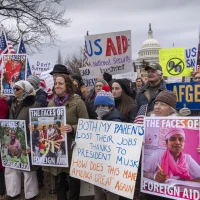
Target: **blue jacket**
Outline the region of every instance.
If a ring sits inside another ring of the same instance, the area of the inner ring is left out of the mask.
[[[160,86],[155,94],[153,94],[151,98],[150,97],[149,101],[145,93],[147,92],[149,87],[148,84],[145,84],[143,88],[141,90],[137,95],[136,97],[136,101],[138,105],[139,109],[142,105],[144,105],[148,104],[147,113],[153,111],[154,109],[154,102],[157,96],[161,91],[166,90],[166,84],[164,80],[161,80],[161,82]]]

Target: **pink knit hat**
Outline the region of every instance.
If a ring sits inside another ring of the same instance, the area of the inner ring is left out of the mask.
[[[185,140],[185,135],[184,131],[180,128],[171,128],[167,130],[165,136],[165,140],[167,140],[174,135],[178,134],[181,135]]]

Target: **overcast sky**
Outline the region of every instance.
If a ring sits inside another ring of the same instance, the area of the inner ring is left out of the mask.
[[[84,37],[89,30],[89,35],[110,32],[114,32],[126,30],[131,30],[132,36],[132,47],[133,59],[137,59],[138,52],[144,40],[147,39],[147,35],[149,24],[151,22],[154,38],[158,40],[162,48],[172,47],[172,44],[175,43],[175,47],[182,47],[187,48],[197,46],[198,40],[198,33],[200,22],[200,0],[168,0],[166,1],[158,0],[85,0],[63,0],[63,5],[66,6],[66,18],[71,18],[72,22],[69,28],[59,28],[58,33],[66,42],[60,45],[59,47],[45,48],[42,54],[36,54],[30,58],[35,59],[56,61],[59,48],[64,58],[76,51],[78,47],[83,46],[84,42]]]

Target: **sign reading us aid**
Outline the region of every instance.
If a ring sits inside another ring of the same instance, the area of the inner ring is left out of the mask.
[[[179,109],[183,108],[185,106],[190,109],[193,110],[199,110],[200,96],[200,85],[199,83],[189,82],[187,83],[173,83],[167,84],[167,89],[174,92],[176,94],[177,98],[177,104],[176,108]]]
[[[105,189],[111,192],[128,198],[133,199],[134,192],[139,163],[144,132],[144,128],[143,125],[134,124],[118,122],[104,121],[99,120],[79,119],[75,140],[76,144],[73,150],[73,153],[70,170],[70,176],[77,178],[90,183],[97,186]]]
[[[185,50],[186,62],[187,68],[194,68],[194,71],[196,71],[197,59],[197,48],[195,47],[191,48]]]
[[[170,48],[166,49],[160,49],[159,52],[159,62],[163,69],[163,76],[190,76],[192,71],[192,69],[187,67],[186,63],[185,54],[185,49],[183,48]]]
[[[102,74],[105,72],[112,74],[116,74],[128,72],[132,67],[132,61],[131,40],[131,31],[124,31],[120,32],[116,32],[108,33],[93,35],[89,35],[85,36],[85,48],[87,57],[92,67],[99,67],[100,69]]]

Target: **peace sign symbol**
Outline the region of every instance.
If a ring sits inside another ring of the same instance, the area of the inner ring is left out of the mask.
[[[179,58],[171,58],[167,63],[167,64],[166,68],[168,73],[171,75],[176,76],[174,75],[178,75],[182,73],[185,67],[185,65],[183,61],[184,60],[182,60]]]

